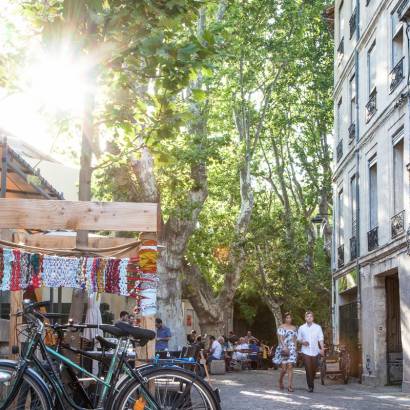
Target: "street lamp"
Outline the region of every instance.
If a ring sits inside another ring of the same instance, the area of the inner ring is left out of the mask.
[[[317,236],[319,237],[323,237],[324,239],[324,250],[328,252],[330,251],[331,245],[331,240],[327,241],[326,235],[325,234],[325,230],[330,227],[329,223],[328,222],[328,216],[332,215],[330,214],[322,214],[320,213],[311,219],[312,224],[314,224],[317,228]]]

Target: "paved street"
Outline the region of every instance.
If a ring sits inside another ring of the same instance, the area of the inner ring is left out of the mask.
[[[354,383],[347,385],[329,381],[329,385],[321,386],[319,380],[316,381],[316,388],[313,394],[306,392],[305,381],[303,369],[296,369],[295,392],[291,393],[280,391],[276,388],[279,371],[247,371],[231,373],[221,376],[212,376],[212,383],[220,388],[223,410],[263,410],[267,409],[278,410],[290,410],[294,409],[303,410],[313,409],[318,410],[367,410],[410,409],[410,396],[402,393],[399,388],[394,387],[372,388]]]

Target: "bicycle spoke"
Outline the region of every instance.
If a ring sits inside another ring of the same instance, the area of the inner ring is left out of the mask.
[[[168,370],[168,376],[165,370],[160,369],[156,375],[149,377],[146,387],[152,394],[159,410],[210,410],[214,409],[212,401],[210,401],[209,396],[201,385],[202,384],[190,375],[182,374],[181,377],[170,374],[173,370]],[[118,407],[122,410],[133,409],[141,395],[139,383],[124,399],[123,403],[123,407]],[[149,387],[154,383],[154,389]],[[146,406],[143,410],[149,410]],[[164,371],[163,375],[160,373]]]

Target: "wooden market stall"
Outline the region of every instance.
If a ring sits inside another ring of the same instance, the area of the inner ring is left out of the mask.
[[[159,217],[158,204],[154,203],[87,202],[83,201],[48,200],[22,199],[7,199],[0,199],[0,229],[45,230],[104,231],[112,231],[135,232],[142,234],[141,239],[156,239],[159,224],[158,223]],[[11,295],[11,315],[20,308],[22,300],[22,291],[13,291]],[[154,316],[142,317],[141,326],[154,330]],[[146,354],[151,358],[154,353],[154,343],[150,342],[147,346]],[[10,321],[11,336],[16,325],[15,319]],[[86,254],[89,248],[76,248]],[[11,345],[16,341],[11,340]]]

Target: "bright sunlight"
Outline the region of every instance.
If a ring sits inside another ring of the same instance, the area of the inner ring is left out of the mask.
[[[25,74],[29,87],[28,91],[33,97],[43,104],[46,110],[55,112],[62,111],[75,115],[81,115],[83,108],[83,104],[87,86],[85,72],[86,74],[86,65],[82,62],[75,61],[69,57],[61,56],[51,56],[44,54],[34,66],[29,67]]]

